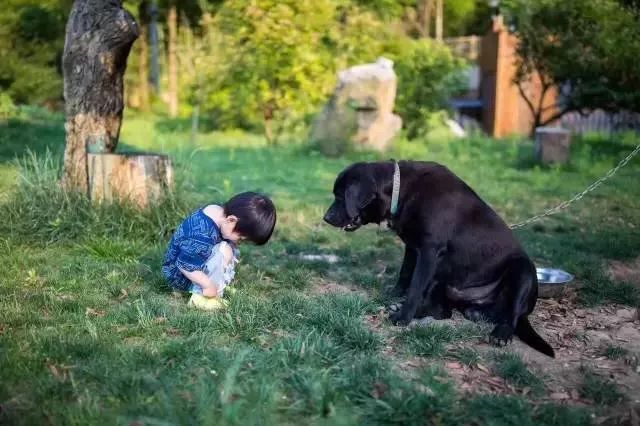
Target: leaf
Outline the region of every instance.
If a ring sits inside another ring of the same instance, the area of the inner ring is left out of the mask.
[[[478,369],[488,374],[490,374],[490,372],[488,368],[482,364],[478,363],[477,362],[476,366]]]

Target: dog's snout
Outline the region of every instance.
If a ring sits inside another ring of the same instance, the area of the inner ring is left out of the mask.
[[[329,209],[325,214],[323,218],[324,221],[329,224],[335,226],[335,214],[332,209]]]
[[[323,220],[330,225],[336,227],[340,227],[344,225],[340,222],[344,221],[341,215],[338,206],[337,208],[335,203],[329,207],[324,216]]]

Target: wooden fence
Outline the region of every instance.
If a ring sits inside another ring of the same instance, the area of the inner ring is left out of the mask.
[[[625,111],[615,113],[611,113],[601,110],[596,110],[584,115],[577,112],[566,113],[556,124],[577,134],[582,134],[591,132],[606,133],[613,133],[623,131],[631,131],[640,132],[640,113]]]

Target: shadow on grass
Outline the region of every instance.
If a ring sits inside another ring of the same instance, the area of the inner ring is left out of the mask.
[[[185,118],[168,118],[157,119],[155,122],[155,126],[156,130],[162,133],[186,133],[191,132],[193,124],[191,117]],[[198,128],[198,132],[206,132],[216,130],[216,123],[213,119],[201,116],[199,119]]]
[[[24,119],[11,119],[4,123],[0,123],[0,162],[10,162],[17,158],[24,156],[29,150],[37,155],[42,155],[48,150],[56,157],[61,156],[64,150],[65,140],[65,133],[62,121],[47,121]]]

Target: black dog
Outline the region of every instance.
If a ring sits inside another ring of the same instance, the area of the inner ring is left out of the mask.
[[[471,188],[444,166],[432,162],[398,161],[370,163],[356,163],[344,170],[336,179],[333,191],[335,200],[324,216],[325,222],[348,231],[354,231],[364,224],[388,221],[390,226],[405,243],[405,253],[398,281],[394,291],[396,295],[407,294],[401,310],[391,315],[391,320],[397,324],[407,324],[415,317],[432,316],[438,319],[451,317],[453,308],[461,311],[466,318],[473,320],[485,319],[496,325],[490,337],[493,344],[502,345],[508,343],[514,334],[530,346],[552,358],[555,352],[533,329],[527,317],[533,310],[537,299],[538,285],[535,267],[506,224]]]

